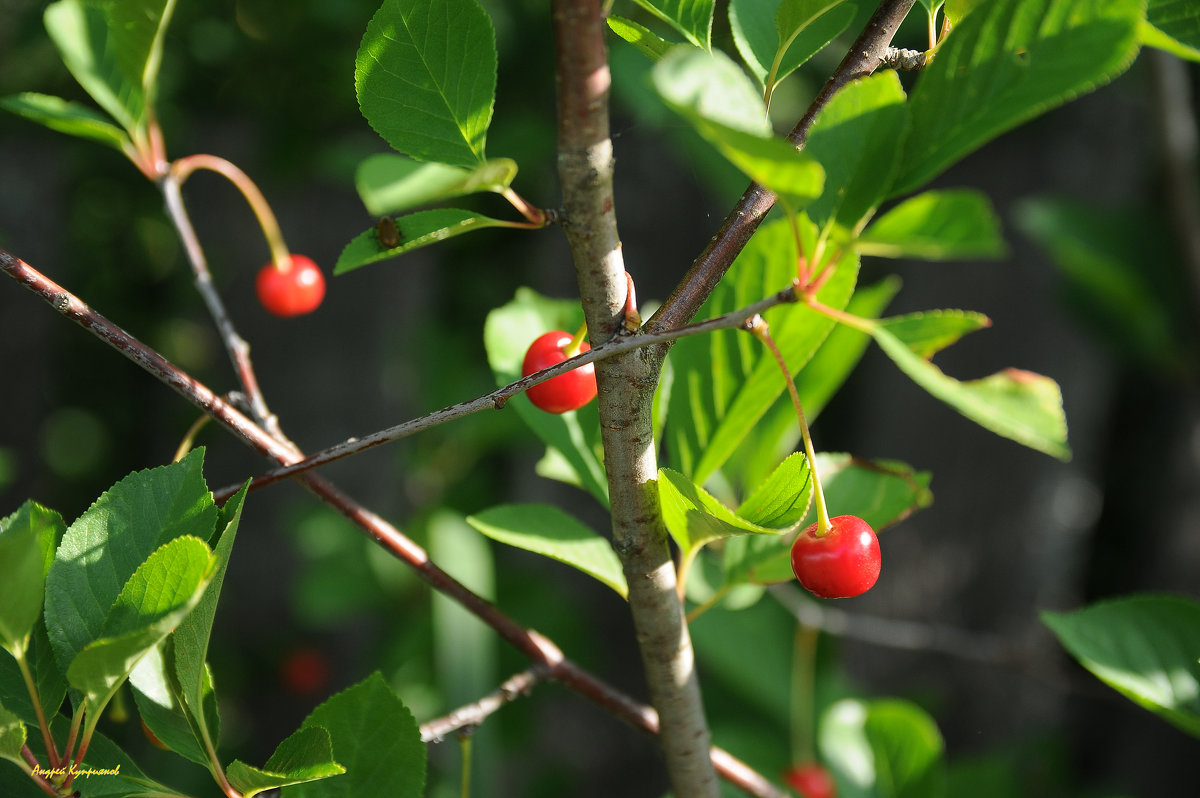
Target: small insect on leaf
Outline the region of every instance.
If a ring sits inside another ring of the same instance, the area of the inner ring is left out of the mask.
[[[400,235],[395,220],[391,217],[384,217],[379,220],[376,230],[378,239],[381,246],[388,249],[398,246],[400,242]]]

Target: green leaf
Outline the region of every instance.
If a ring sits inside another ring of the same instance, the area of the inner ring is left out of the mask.
[[[0,98],[0,107],[34,122],[61,133],[99,142],[127,154],[132,153],[133,147],[127,133],[104,116],[88,107],[53,96],[29,92]]]
[[[824,194],[805,209],[810,218],[823,230],[832,222],[847,230],[856,231],[871,217],[881,201],[886,197],[898,164],[908,125],[908,112],[903,89],[895,71],[887,70],[870,77],[854,81],[838,92],[814,121],[805,150],[825,168]]]
[[[476,230],[512,226],[509,222],[490,218],[470,211],[455,209],[434,209],[414,213],[399,217],[395,220],[400,242],[396,247],[387,248],[381,243],[374,227],[360,234],[347,244],[340,255],[334,269],[334,274],[343,274],[366,265],[395,257],[410,251]]]
[[[1011,368],[982,379],[961,382],[948,376],[930,362],[919,357],[884,326],[875,326],[873,336],[885,353],[918,385],[968,418],[997,434],[1062,460],[1070,459],[1070,451],[1067,445],[1067,429],[1060,388],[1052,379],[1031,372]]]
[[[421,163],[392,153],[380,153],[369,157],[361,162],[356,172],[356,188],[368,212],[375,216],[395,213],[432,202],[479,192],[502,193],[508,189],[517,173],[517,164],[509,159],[495,159],[487,161],[472,170],[440,163]]]
[[[17,762],[23,762],[21,755],[21,748],[25,745],[27,735],[25,725],[17,715],[0,706],[0,757]]]
[[[655,62],[663,58],[675,44],[658,36],[648,29],[634,21],[617,15],[609,15],[606,20],[609,28],[621,38],[631,44],[639,51]]]
[[[1133,701],[1193,736],[1200,736],[1200,603],[1181,597],[1142,595],[1099,603],[1070,613],[1043,612],[1041,617],[1066,649],[1095,676]]]
[[[779,395],[760,421],[751,428],[728,461],[722,467],[722,472],[743,492],[763,481],[775,464],[797,448],[801,439],[798,421],[789,395],[786,391]],[[858,363],[871,340],[868,335],[845,325],[835,325],[812,357],[795,375],[795,381],[808,424],[812,424]],[[881,314],[901,286],[899,278],[890,277],[869,286],[858,288],[845,308],[847,313],[865,318],[874,318]]]
[[[720,51],[709,53],[679,45],[656,64],[651,74],[656,90],[670,106],[690,120],[700,119],[720,126],[765,138],[773,134],[762,99],[749,79],[738,65]]]
[[[25,655],[26,663],[32,674],[42,706],[42,714],[49,719],[58,713],[67,691],[67,683],[55,660],[43,618],[39,618],[34,627]],[[15,659],[10,656],[0,655],[0,704],[12,711],[28,724],[36,726],[39,722],[22,674]]]
[[[493,507],[466,519],[469,524],[487,537],[502,543],[546,556],[572,566],[604,583],[626,598],[628,590],[621,564],[608,539],[597,534],[574,517],[553,506],[541,504],[511,504]]]
[[[856,514],[878,532],[931,503],[930,472],[917,471],[907,464],[889,460],[869,461],[842,454],[817,453],[817,466],[831,515]],[[725,544],[723,562],[726,584],[769,584],[793,580],[790,560],[791,536],[774,539],[755,536],[732,539]],[[798,526],[803,527],[815,522],[815,511],[811,508]]]
[[[45,26],[68,69],[85,91],[132,136],[143,126],[146,111],[145,98],[140,78],[131,78],[127,71],[131,60],[130,53],[121,51],[111,32],[107,12],[110,5],[82,0],[59,0],[47,6],[44,15]]]
[[[101,636],[87,645],[73,660],[67,670],[68,681],[87,695],[89,709],[95,712],[103,706],[142,657],[170,633],[199,601],[213,573],[215,561],[206,544],[197,538],[185,535],[174,539],[157,550],[131,576],[116,599],[103,625]]]
[[[218,525],[222,530],[214,552],[215,566],[213,575],[203,596],[193,611],[180,623],[167,643],[141,661],[131,674],[130,681],[139,710],[148,727],[165,745],[199,764],[210,766],[208,750],[216,750],[219,741],[220,723],[216,697],[206,659],[213,621],[247,490],[245,486],[222,507]]]
[[[550,330],[576,331],[584,320],[578,301],[548,299],[527,288],[520,288],[512,301],[488,314],[484,328],[484,341],[489,363],[499,386],[506,385],[520,378],[524,353],[533,339]],[[600,440],[599,419],[595,403],[589,403],[578,410],[562,414],[552,414],[536,409],[523,394],[509,400],[506,407],[512,408],[547,447],[556,451],[569,466],[570,482],[589,492],[605,507],[608,503],[607,477],[599,454]]]
[[[1146,12],[1146,18],[1139,31],[1139,37],[1144,44],[1163,49],[1180,57],[1195,61],[1200,61],[1200,7],[1191,0],[1149,0]]]
[[[956,342],[964,335],[991,325],[990,319],[982,314],[958,310],[932,310],[879,320],[879,324],[901,341],[917,356],[926,359]]]
[[[688,423],[667,424],[668,446],[672,466],[702,483],[721,466],[786,388],[783,376],[771,352],[747,334],[733,330],[686,338],[677,343],[670,354],[676,375],[667,418],[686,419]],[[790,225],[782,221],[762,226],[740,254],[699,314],[705,318],[736,310],[788,286],[796,275],[795,240]],[[792,375],[808,361],[834,325],[827,317],[800,305],[783,305],[765,312],[764,317]],[[859,264],[853,253],[845,253],[818,295],[823,304],[844,309],[853,291]],[[807,242],[816,240],[810,225],[802,236]]]
[[[787,76],[849,27],[857,12],[855,4],[832,0],[784,0],[732,0],[729,5],[729,20],[736,48],[760,86],[772,89]]]
[[[942,42],[935,59],[922,71],[910,100],[912,126],[892,194],[903,194],[916,189],[986,142],[1044,112],[1112,80],[1129,66],[1137,52],[1137,33],[1142,11],[1142,0],[997,0],[979,5],[960,22]]]
[[[227,767],[226,774],[230,782],[244,798],[248,798],[268,790],[311,782],[343,774],[347,769],[334,760],[330,736],[327,730],[318,726],[304,726],[280,743],[261,770],[236,760]]]
[[[3,578],[0,582],[0,646],[19,659],[23,659],[34,628],[42,612],[46,574],[53,560],[55,550],[66,526],[59,513],[27,500],[14,514],[0,520],[0,561],[3,565]]]
[[[46,624],[59,666],[64,672],[84,646],[99,637],[113,603],[137,568],[163,544],[187,534],[205,541],[212,537],[218,512],[202,476],[203,448],[198,448],[177,463],[131,474],[108,490],[67,529],[46,578]]]
[[[790,142],[774,136],[761,98],[740,67],[721,52],[710,53],[679,45],[654,67],[652,74],[655,87],[667,105],[689,121],[699,134],[748,177],[787,199],[795,210],[801,208],[821,193],[823,175],[821,167],[806,153],[799,151]]]
[[[148,105],[153,105],[158,72],[161,62],[163,41],[176,4],[176,0],[123,0],[109,4],[109,12],[112,47],[115,51],[118,65],[125,76],[141,88]]]
[[[812,489],[810,469],[804,455],[797,452],[787,457],[756,490],[742,502],[735,513],[740,517],[757,525],[777,529],[784,529],[797,523],[806,515],[811,499]]]
[[[434,161],[472,168],[484,162],[485,137],[492,115],[496,83],[497,57],[494,32],[489,17],[475,0],[385,0],[368,24],[355,61],[355,85],[360,108],[368,123],[395,149],[420,161]]]
[[[855,246],[861,255],[898,258],[921,258],[929,260],[946,260],[1001,257],[1007,252],[998,221],[987,195],[971,190],[927,191],[907,199],[875,220],[857,240]]]
[[[709,541],[736,535],[755,534],[778,535],[783,529],[758,525],[740,517],[687,477],[669,468],[659,470],[659,489],[663,518],[669,532],[685,555]],[[802,491],[802,486],[795,485],[796,492]],[[800,497],[793,497],[792,502],[797,503]]]
[[[817,741],[823,760],[848,783],[872,786],[871,794],[883,798],[937,798],[945,794],[944,742],[934,721],[924,710],[909,702],[896,699],[886,699],[866,702],[855,699],[844,699],[832,705],[821,717],[818,728]]]
[[[303,723],[302,728],[317,727],[328,730],[336,759],[346,768],[346,775],[332,780],[311,783],[287,790],[288,794],[308,798],[353,798],[376,795],[392,798],[418,798],[423,794],[426,769],[426,752],[416,720],[377,671],[360,683],[334,696],[318,707]]]
[[[708,51],[711,47],[711,29],[715,0],[634,0],[637,4],[669,24],[685,36],[694,45]]]

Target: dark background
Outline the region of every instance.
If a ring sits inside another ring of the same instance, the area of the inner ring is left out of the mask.
[[[966,380],[1012,365],[1051,375],[1063,388],[1074,458],[1063,464],[983,431],[926,395],[872,349],[814,428],[818,449],[899,459],[932,472],[935,504],[883,535],[884,572],[873,592],[836,608],[852,614],[851,635],[821,647],[830,664],[822,695],[900,696],[920,702],[939,721],[958,785],[989,773],[997,795],[1182,795],[1194,788],[1193,740],[1099,685],[1062,656],[1036,615],[1138,590],[1200,596],[1200,430],[1194,367],[1167,371],[1105,339],[1044,253],[1017,229],[1017,209],[1033,196],[1060,196],[1112,211],[1139,208],[1161,219],[1162,176],[1150,60],[1144,56],[1119,81],[1000,138],[938,179],[937,185],[978,187],[993,197],[1011,250],[1003,260],[971,263],[865,262],[863,283],[895,272],[905,285],[888,313],[951,307],[982,311],[995,323],[938,357],[944,371]],[[222,295],[251,350],[267,400],[295,441],[314,450],[485,392],[493,386],[482,345],[483,319],[522,285],[570,298],[575,280],[560,232],[487,231],[331,279],[327,302],[312,316],[282,321],[266,316],[253,297],[253,274],[269,256],[251,214],[235,191],[212,174],[198,173],[184,193]],[[260,763],[321,699],[380,668],[422,722],[487,691],[527,664],[487,632],[450,614],[413,577],[291,484],[252,495],[226,585],[213,649],[229,755]],[[388,149],[359,115],[353,90],[353,55],[376,3],[366,0],[218,0],[180,4],[167,45],[160,105],[170,156],[206,151],[229,158],[254,177],[279,216],[289,245],[330,270],[344,244],[373,223],[353,190],[353,168],[367,155]],[[532,555],[487,546],[457,519],[501,501],[559,500],[603,530],[604,516],[572,490],[534,476],[539,449],[512,413],[487,413],[330,466],[326,474],[424,545],[518,620],[551,636],[576,661],[638,697],[644,694],[625,610],[605,589]],[[0,243],[221,393],[235,385],[155,189],[116,152],[0,115]],[[127,472],[167,462],[197,413],[161,385],[14,284],[0,285],[0,514],[31,496],[72,518]],[[614,38],[617,206],[627,263],[643,300],[666,296],[744,186],[729,174],[702,174],[679,143],[683,129],[637,112],[642,59]],[[652,742],[560,687],[547,685],[491,720],[478,734],[475,781],[478,795],[659,795],[665,790]],[[496,23],[501,73],[487,153],[519,161],[518,191],[536,205],[555,205],[553,71],[544,2],[484,2]],[[744,686],[705,660],[700,670],[717,741],[773,776],[786,763],[786,708],[755,706]],[[41,2],[0,0],[0,95],[33,90],[87,101],[58,60],[41,24]],[[211,425],[200,434],[210,487],[219,488],[265,470],[262,461]],[[834,46],[791,80],[774,110],[788,128],[844,51]],[[430,796],[457,795],[458,749],[452,741],[431,748]],[[308,693],[283,676],[298,650],[316,651],[330,672]],[[862,641],[864,616],[914,623],[933,638],[904,649],[900,626],[883,626],[882,641]],[[790,620],[762,601],[761,627],[782,634],[757,641],[771,656],[791,648]],[[205,783],[148,748],[149,770],[173,784]],[[1170,244],[1156,227],[1145,228],[1147,261]],[[503,204],[482,198],[470,207],[504,216]],[[137,730],[113,726],[111,734],[137,747]],[[919,25],[901,43],[920,48]]]

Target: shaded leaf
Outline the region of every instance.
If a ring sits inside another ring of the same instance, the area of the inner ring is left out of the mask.
[[[226,774],[230,782],[245,798],[249,798],[267,790],[310,782],[344,774],[347,770],[334,760],[329,732],[318,726],[304,726],[281,742],[272,755],[261,769],[250,766],[237,759],[227,767]]]
[[[628,591],[621,564],[608,539],[597,534],[574,517],[553,506],[540,504],[510,504],[493,507],[467,518],[469,524],[487,537],[502,543],[546,556],[577,568],[604,583],[626,598]]]
[[[501,193],[508,189],[517,173],[517,164],[509,159],[495,159],[487,161],[472,170],[440,163],[421,163],[396,154],[380,153],[368,157],[359,164],[356,173],[356,188],[368,212],[375,216],[392,214],[435,201],[480,192]]]
[[[350,241],[342,251],[334,268],[334,274],[342,274],[372,263],[392,258],[413,250],[476,230],[498,227],[512,226],[510,222],[490,218],[474,212],[456,209],[436,209],[416,212],[395,219],[400,243],[394,247],[386,247],[380,241],[375,227],[370,228]]]
[[[1149,0],[1146,15],[1139,32],[1140,39],[1145,44],[1166,50],[1179,57],[1200,62],[1200,6],[1190,0]]]
[[[85,106],[58,97],[30,92],[0,98],[0,107],[48,128],[65,134],[96,141],[128,154],[132,151],[132,144],[127,133],[103,115]]]
[[[637,4],[669,24],[685,36],[693,45],[708,50],[711,46],[711,32],[714,4],[714,0],[634,0]]]
[[[785,459],[758,488],[745,499],[735,512],[738,516],[755,524],[776,529],[783,529],[798,523],[807,513],[811,498],[812,488],[811,475],[807,461],[802,453],[794,453]]]
[[[433,161],[472,168],[483,162],[486,134],[491,119],[496,85],[497,58],[494,32],[489,17],[475,0],[385,0],[368,24],[355,62],[355,87],[361,111],[370,125],[397,151],[422,161]]]
[[[0,646],[19,659],[23,659],[35,626],[42,612],[46,574],[53,560],[55,550],[66,526],[59,514],[30,500],[25,502],[16,512],[0,520],[0,561],[3,565],[3,579],[0,583]]]
[[[621,38],[631,44],[641,53],[654,61],[660,60],[676,44],[660,37],[648,29],[634,21],[617,15],[609,15],[606,20],[609,28]]]
[[[335,758],[346,768],[346,775],[334,779],[306,784],[289,789],[287,793],[307,798],[356,798],[373,795],[385,795],[391,798],[418,798],[423,794],[426,769],[426,755],[416,720],[377,671],[360,683],[337,694],[315,709],[303,723],[302,729],[316,727],[328,730]]]
[[[990,319],[980,313],[957,310],[933,310],[913,313],[880,320],[879,324],[901,341],[917,356],[926,359],[956,342],[964,335],[991,325]]]
[[[1005,254],[1006,248],[1000,231],[999,222],[986,195],[972,190],[927,191],[906,200],[876,219],[856,241],[855,246],[862,255],[898,258],[921,258],[929,260],[946,260],[972,258],[995,258]]]
[[[1200,605],[1189,599],[1168,596],[1142,595],[1098,603],[1070,613],[1043,612],[1040,616],[1065,648],[1090,672],[1131,700],[1193,736],[1200,737],[1200,636]]]
[[[945,794],[945,772],[944,743],[935,722],[926,712],[913,703],[897,699],[866,701],[848,698],[837,702],[824,712],[818,724],[817,742],[824,761],[848,783],[873,786],[872,794],[884,798],[937,798]]]
[[[765,89],[772,88],[848,28],[858,11],[854,3],[824,0],[782,3],[778,0],[732,0],[729,5],[729,21],[737,50],[758,82]],[[805,5],[808,13],[802,8],[799,14],[791,13],[780,20],[785,5],[792,6]]]
[[[895,70],[887,70],[870,77],[853,81],[835,95],[814,121],[805,149],[825,170],[824,194],[805,209],[809,216],[822,230],[832,222],[847,230],[857,231],[886,196],[898,164],[908,126],[908,112],[905,95]]]
[[[961,382],[948,376],[930,362],[919,357],[884,326],[876,326],[873,333],[875,340],[889,357],[918,385],[968,418],[997,434],[1062,460],[1070,459],[1070,451],[1067,445],[1067,429],[1060,388],[1052,379],[1031,372],[1011,368],[981,379]]]
[[[0,757],[17,762],[23,762],[21,755],[21,748],[25,744],[27,734],[25,725],[16,715],[0,705]]]
[[[999,0],[979,5],[960,22],[940,44],[936,58],[922,71],[909,102],[912,125],[892,194],[904,194],[919,187],[986,142],[1044,112],[1112,80],[1129,66],[1137,52],[1137,32],[1142,12],[1141,0]]]
[[[34,627],[25,655],[26,663],[32,674],[42,706],[42,712],[48,719],[57,714],[67,692],[67,683],[56,662],[46,630],[44,618],[39,618]],[[0,654],[0,704],[17,714],[25,723],[36,726],[39,722],[22,674],[14,658]]]

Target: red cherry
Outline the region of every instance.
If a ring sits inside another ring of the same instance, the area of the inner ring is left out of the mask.
[[[290,692],[297,695],[308,695],[318,692],[328,684],[330,679],[330,668],[326,656],[318,649],[305,647],[293,650],[287,654],[281,664],[281,676],[284,687]]]
[[[827,770],[817,763],[809,763],[804,765],[797,765],[790,768],[783,774],[786,784],[804,798],[836,798],[836,784]]]
[[[297,316],[314,311],[321,303],[325,294],[325,280],[318,266],[308,257],[301,255],[292,255],[282,269],[271,263],[266,264],[258,273],[256,280],[256,291],[261,304],[271,314],[283,317]]]
[[[593,363],[589,363],[572,371],[561,374],[528,389],[527,395],[535,406],[547,412],[559,414],[580,408],[597,395],[597,387]],[[563,350],[573,339],[572,334],[562,331],[551,331],[540,336],[530,345],[524,357],[522,368],[523,377],[566,360],[568,356]],[[584,341],[580,346],[580,352],[590,351],[589,345]]]
[[[869,525],[859,517],[846,515],[830,519],[830,529],[825,535],[818,537],[816,523],[802,530],[792,544],[791,557],[793,571],[803,587],[819,598],[844,598],[858,596],[872,587],[880,576],[881,556],[877,537]]]

